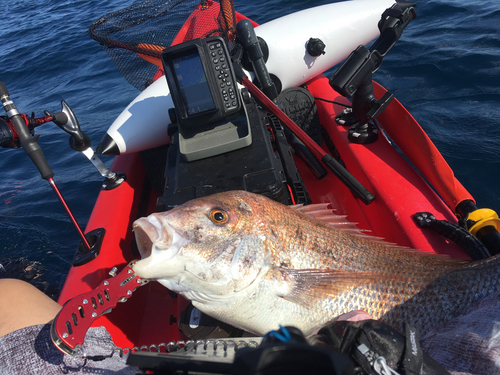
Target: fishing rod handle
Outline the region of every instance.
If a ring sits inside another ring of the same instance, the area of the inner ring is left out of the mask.
[[[55,175],[54,174],[47,162],[42,150],[37,142],[38,136],[32,137],[15,105],[10,98],[9,93],[4,82],[0,82],[0,98],[7,115],[11,121],[18,135],[21,145],[39,171],[43,179],[47,180]]]
[[[295,155],[301,159],[318,180],[324,178],[328,173],[321,163],[311,150],[309,150],[305,144],[287,127],[283,125],[282,128],[286,138],[289,144],[294,151]]]
[[[252,24],[248,19],[242,19],[236,26],[238,39],[246,52],[251,62],[256,76],[262,88],[262,92],[282,110],[283,108],[277,98],[278,94],[276,87],[269,73],[265,64],[264,57],[260,44]],[[315,176],[318,180],[324,178],[327,174],[326,170],[316,157],[293,132],[285,126],[283,128],[288,141],[294,150],[296,155],[302,160]]]

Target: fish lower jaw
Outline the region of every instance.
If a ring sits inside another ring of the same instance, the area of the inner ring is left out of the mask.
[[[193,290],[184,286],[173,280],[159,279],[157,281],[171,291],[181,294],[182,296],[191,301],[200,303],[205,304],[214,301],[214,296],[204,293]],[[231,297],[229,296],[225,298],[222,296],[216,296],[216,301],[222,301],[225,299],[229,300]]]
[[[136,262],[133,266],[135,273],[142,278],[155,280],[166,279],[170,279],[182,272],[184,268],[184,264],[182,262],[168,261],[179,251],[174,249],[170,249],[171,251],[176,253],[174,255],[168,254],[166,250],[158,250],[153,247],[153,250],[151,255],[143,259]]]
[[[178,276],[173,279],[155,279],[161,284],[172,291],[180,294],[187,299],[193,302],[196,302],[205,305],[209,305],[213,304],[218,306],[222,306],[228,304],[232,304],[236,301],[244,300],[250,294],[254,292],[253,288],[245,288],[244,290],[227,292],[221,293],[191,289],[190,287],[186,286],[186,275],[184,272],[183,276]]]
[[[192,290],[180,284],[173,280],[162,279],[158,279],[157,281],[168,289],[176,293],[184,294],[185,293],[192,292]]]

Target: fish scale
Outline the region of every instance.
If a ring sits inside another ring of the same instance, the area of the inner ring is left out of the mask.
[[[489,294],[500,290],[500,257],[495,257],[474,263],[400,247],[387,243],[360,230],[342,216],[335,215],[327,204],[288,207],[262,196],[242,191],[232,191],[192,200],[168,212],[156,213],[136,221],[134,227],[140,253],[144,259],[134,264],[134,270],[140,277],[155,279],[191,300],[194,306],[208,315],[254,334],[264,334],[280,325],[294,325],[307,334],[342,314],[354,310],[362,310],[402,331],[404,322],[412,324],[424,335],[432,328],[464,312],[475,302]],[[165,247],[174,230],[177,238],[182,238],[182,243]],[[171,269],[179,270],[177,274],[172,275]],[[161,223],[162,229],[151,224]]]

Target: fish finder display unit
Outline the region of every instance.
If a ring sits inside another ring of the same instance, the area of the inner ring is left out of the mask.
[[[250,145],[252,141],[248,118],[235,77],[230,56],[223,39],[219,37],[211,37],[203,39],[197,39],[166,48],[162,54],[162,60],[167,81],[175,108],[175,118],[171,118],[173,124],[177,122],[179,129],[179,141],[181,154],[186,161],[192,161],[209,157],[238,149]]]

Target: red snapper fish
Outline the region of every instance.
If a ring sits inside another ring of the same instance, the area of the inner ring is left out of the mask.
[[[166,212],[152,214],[134,221],[134,231],[142,259],[134,265],[135,272],[142,278],[154,279],[173,291],[192,301],[195,307],[212,317],[254,334],[262,335],[283,325],[295,326],[307,335],[343,313],[355,310],[361,310],[401,330],[404,322],[412,324],[424,335],[432,328],[464,312],[475,302],[489,294],[500,291],[500,256],[477,262],[470,262],[398,247],[366,234],[340,216],[333,214],[327,203],[296,207],[286,206],[262,196],[243,191],[231,191],[193,200]]]

